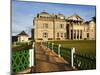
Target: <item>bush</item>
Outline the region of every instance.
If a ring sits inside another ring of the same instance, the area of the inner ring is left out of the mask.
[[[12,47],[13,52],[14,51],[23,50],[27,50],[32,48],[32,43],[31,45],[25,44],[21,44],[20,46]]]

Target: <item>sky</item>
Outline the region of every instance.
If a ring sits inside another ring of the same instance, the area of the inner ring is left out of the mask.
[[[49,13],[51,14],[55,13],[53,14],[58,14],[60,13],[66,16],[67,17],[68,17],[74,14],[78,14],[80,17],[84,19],[84,21],[87,21],[92,20],[90,19],[96,15],[96,8],[95,6],[85,5],[81,5],[65,4],[49,3],[34,2],[20,1],[12,0],[12,16],[11,14],[12,18],[12,34],[13,36],[18,34],[22,31],[24,30],[27,34],[31,36],[31,30],[33,27],[33,22],[34,18],[36,15],[36,14],[44,11]]]

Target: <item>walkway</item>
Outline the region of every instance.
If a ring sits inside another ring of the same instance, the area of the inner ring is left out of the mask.
[[[69,71],[73,69],[69,66],[68,67],[68,62],[63,59],[62,57],[58,57],[58,55],[53,52],[47,48],[46,48],[42,46],[38,43],[37,45],[36,43],[35,50],[36,57],[35,55],[36,59],[35,57],[36,62],[34,63],[36,63],[35,66],[35,71],[36,73],[43,72],[41,73],[46,72],[52,72],[65,71]]]

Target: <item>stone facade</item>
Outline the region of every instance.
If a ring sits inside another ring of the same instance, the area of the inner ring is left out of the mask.
[[[71,16],[66,18],[63,14],[57,14],[59,15],[54,14],[50,14],[46,12],[40,12],[42,13],[38,13],[36,16],[36,18],[35,16],[33,21],[34,29],[34,39],[37,41],[41,40],[40,41],[45,39],[46,40],[85,40],[83,39],[87,40],[85,39],[91,40],[95,40],[96,38],[95,39],[96,31],[96,26],[95,22],[91,20],[92,21],[86,22],[84,22],[84,21],[79,15],[75,14]]]
[[[26,34],[23,30],[21,33],[17,35],[18,37],[18,42],[28,42],[29,40],[28,41],[29,37],[28,34]]]

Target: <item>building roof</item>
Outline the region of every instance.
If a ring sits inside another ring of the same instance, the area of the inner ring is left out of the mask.
[[[42,14],[48,14],[50,13],[44,12],[39,13]]]
[[[59,13],[57,16],[57,17],[61,19],[65,19],[65,16],[64,15]]]
[[[16,36],[28,36],[27,32],[26,34],[25,31],[23,31]]]
[[[37,17],[41,16],[39,17],[48,18],[56,18],[65,19],[65,15],[61,14],[62,13],[56,14],[50,14],[47,12],[44,11],[39,13],[38,12]],[[76,21],[85,21],[77,14],[73,14],[73,15],[66,18],[66,20],[68,20],[71,21],[69,20]]]
[[[57,15],[61,16],[65,16],[63,14],[60,13]]]
[[[50,14],[46,12],[41,12],[37,14],[37,17],[48,18],[46,17],[51,17],[51,14]]]
[[[67,18],[67,20],[72,20],[83,21],[83,20],[79,15],[75,14]]]
[[[89,24],[89,21],[85,21],[87,22],[84,22],[84,24]]]

